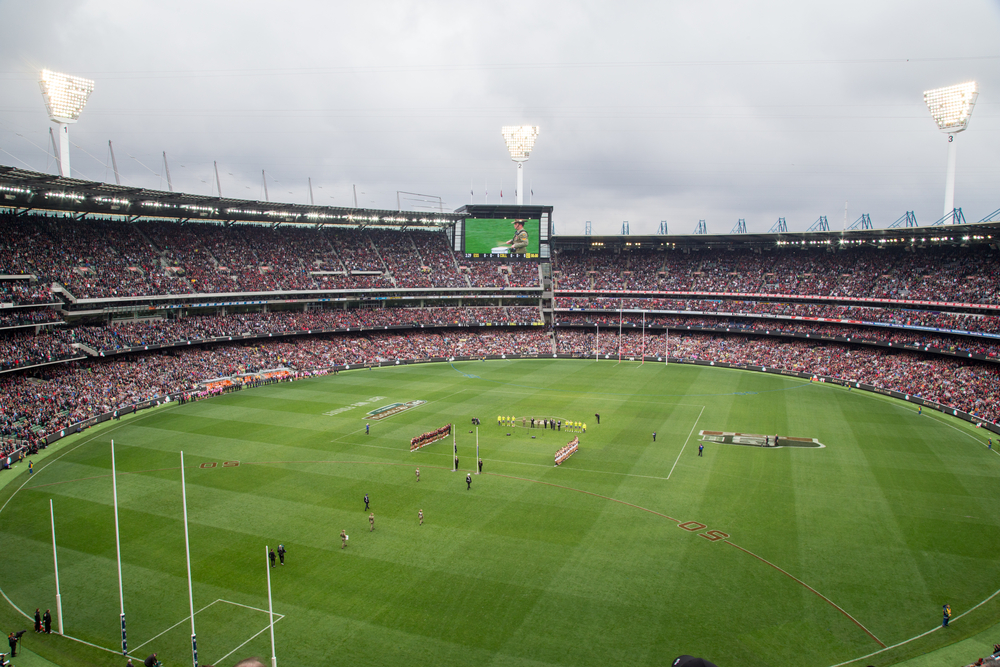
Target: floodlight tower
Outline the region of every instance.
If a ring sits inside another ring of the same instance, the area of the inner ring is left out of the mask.
[[[944,218],[950,217],[954,224],[954,198],[956,163],[956,149],[954,141],[954,135],[966,129],[974,106],[978,96],[977,82],[972,81],[924,92],[924,100],[940,130],[948,135],[949,149],[944,208]]]
[[[42,70],[39,83],[50,119],[58,125],[60,138],[60,176],[70,177],[69,138],[69,124],[76,123],[94,87],[94,81],[65,74]]]
[[[502,134],[513,161],[517,162],[516,199],[517,206],[523,205],[523,163],[528,160],[529,156],[539,132],[539,126],[502,126]]]

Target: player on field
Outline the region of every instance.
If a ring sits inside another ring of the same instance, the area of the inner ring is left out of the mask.
[[[342,540],[342,549],[346,548],[348,537],[346,533],[346,529],[345,529],[341,531],[340,536]]]
[[[416,477],[416,481],[419,482],[420,480],[420,472],[419,467],[417,467],[415,473]]]
[[[374,532],[374,521],[375,523],[373,511],[369,517],[370,528],[370,532]]]
[[[419,525],[423,525],[424,518],[422,509],[421,508],[418,512]]]

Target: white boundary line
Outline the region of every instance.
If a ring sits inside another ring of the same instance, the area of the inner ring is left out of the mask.
[[[839,667],[863,660],[878,654],[898,647],[930,634],[941,629],[942,626],[936,626],[930,630],[878,651],[831,666],[832,667]],[[949,623],[959,619],[968,614],[989,601],[1000,593],[1000,588],[997,591],[973,607],[955,617]]]
[[[270,624],[265,626],[265,627],[228,653],[214,662],[214,664],[220,664],[228,658],[234,653],[253,640],[271,627]],[[229,603],[234,604],[265,613],[269,613],[264,610],[259,609],[245,605],[240,605],[237,603]],[[284,615],[275,613],[276,619],[274,623],[278,622],[284,618]],[[223,600],[223,602],[229,602],[224,600]]]
[[[202,608],[195,612],[195,615],[204,611],[217,603],[223,603],[267,614],[267,610],[219,598],[215,600]],[[142,643],[129,650],[130,654],[139,650],[150,643],[184,623],[190,620],[190,614],[180,621]],[[230,652],[215,662],[219,663],[223,661],[269,628],[265,627],[264,629],[258,632],[238,646]],[[275,613],[276,622],[283,619],[286,615]]]
[[[216,602],[225,602],[225,603],[264,613],[269,613],[268,610],[262,609],[239,603],[234,602],[228,600],[220,599]],[[282,618],[285,616],[277,613],[274,615]]]
[[[88,437],[82,437],[78,443],[55,456],[50,461],[47,457],[45,466],[40,467],[34,475],[29,475],[25,481],[15,490],[0,508],[1,514],[7,506],[29,482],[45,471],[49,466],[80,447],[93,441],[100,435],[104,435],[121,427],[144,419],[157,413],[147,413],[124,423],[120,422],[95,432]],[[18,612],[30,620],[34,619],[18,607],[0,587],[0,593],[9,604]],[[85,641],[77,639],[67,635],[63,635],[70,639],[99,648],[103,648]]]
[[[190,620],[190,614],[180,621],[166,629],[160,633],[149,639],[145,642],[134,647],[132,650],[136,651],[180,625]],[[217,599],[195,612],[195,615],[207,609],[221,600]]]
[[[44,467],[38,470],[40,474],[51,463],[53,463],[80,447],[91,442],[98,437],[106,434],[123,426],[129,425],[153,415],[154,413],[147,413],[146,415],[142,415],[135,419],[113,425],[99,431],[86,438],[84,438],[74,446],[55,457]],[[898,647],[930,634],[940,628],[940,625],[925,632],[875,652],[833,665],[830,667],[843,667],[852,663],[863,660],[873,656]],[[975,435],[955,426],[944,419],[932,413],[927,415],[942,424],[954,429],[976,441],[983,446],[988,446]],[[998,590],[971,608],[952,619],[955,622],[985,604],[998,595],[1000,595],[1000,588]],[[692,435],[706,406],[702,405],[699,415],[694,424],[671,470],[666,479],[669,479],[679,459]],[[63,634],[65,638],[111,653],[118,654],[118,651],[106,648],[81,639]],[[0,587],[0,593],[10,606],[27,619],[31,620],[32,618],[17,606]],[[32,480],[32,475],[15,490],[4,504],[0,508],[0,514],[15,496],[21,491],[28,482]],[[224,660],[265,631],[266,627],[258,632],[252,637],[225,656],[216,662],[220,662]],[[884,402],[897,405],[900,409],[907,409],[901,403],[900,399],[891,399]],[[259,611],[263,610],[220,599],[215,602],[221,601]],[[618,474],[631,476],[644,477],[639,475],[634,475],[626,473],[618,473],[603,471],[586,471],[589,472],[604,472],[604,474]],[[871,394],[870,392],[864,392],[865,397],[870,399],[872,398],[881,399],[881,396]],[[672,405],[683,406],[700,407],[694,404],[672,403]],[[445,397],[428,402],[428,403],[443,400],[461,392],[456,392]],[[613,400],[618,397],[612,396],[601,396],[607,400]],[[283,619],[285,615],[275,614],[279,620]],[[994,448],[993,452],[1000,456],[1000,450]],[[803,383],[804,386],[816,386],[812,383]],[[506,392],[501,390],[494,393],[516,393],[514,392]],[[344,437],[360,431],[358,430],[340,437]],[[621,400],[628,400],[627,397],[622,397]],[[525,465],[542,465],[540,464],[522,464]],[[730,370],[746,370],[744,369],[727,369]],[[1000,447],[1000,439],[998,439],[998,447]],[[371,445],[360,445],[363,446],[376,447]],[[339,438],[332,442],[336,442],[340,440]],[[580,396],[577,393],[572,396]],[[645,402],[656,402],[654,401],[642,401]],[[663,479],[659,478],[652,477],[655,479]]]
[[[63,635],[64,638],[80,643],[117,655],[121,655],[120,650],[116,649],[109,649],[105,647],[68,635]],[[130,657],[138,657],[136,656],[127,656]]]
[[[668,474],[666,479],[669,480],[686,446],[699,422],[705,408],[702,404],[699,414],[694,423],[689,434],[682,447],[669,473]]]

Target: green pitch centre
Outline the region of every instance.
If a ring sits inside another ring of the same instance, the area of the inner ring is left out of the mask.
[[[286,546],[285,564],[270,569],[279,665],[362,664],[665,665],[681,654],[701,655],[723,666],[788,664],[830,666],[874,653],[859,664],[888,665],[976,633],[1000,619],[996,576],[1000,538],[1000,460],[974,428],[885,398],[780,376],[705,367],[562,360],[514,360],[392,367],[273,385],[146,413],[82,434],[40,462],[30,480],[23,470],[0,493],[0,527],[9,558],[2,582],[4,627],[31,627],[24,614],[55,606],[49,500],[53,504],[66,635],[113,651],[120,641],[109,441],[115,440],[125,606],[131,654],[142,657],[155,651],[166,665],[190,663],[190,634],[178,452],[184,451],[199,662],[226,665],[251,655],[270,657],[264,546]],[[111,651],[28,632],[24,645],[67,666],[123,664]],[[548,415],[588,424],[586,433],[498,426],[496,415]],[[449,438],[410,453],[410,438],[453,423],[459,472]],[[747,433],[795,436],[795,446],[745,446]],[[576,436],[580,451],[554,469],[552,455]],[[956,612],[950,628],[913,639],[938,625],[944,602]],[[484,470],[477,476],[476,434]]]

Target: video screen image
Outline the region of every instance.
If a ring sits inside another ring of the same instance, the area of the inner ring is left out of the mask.
[[[466,258],[474,259],[507,258],[513,260],[539,259],[539,239],[541,223],[539,219],[523,218],[491,219],[485,218],[466,218],[464,222],[464,254]]]

